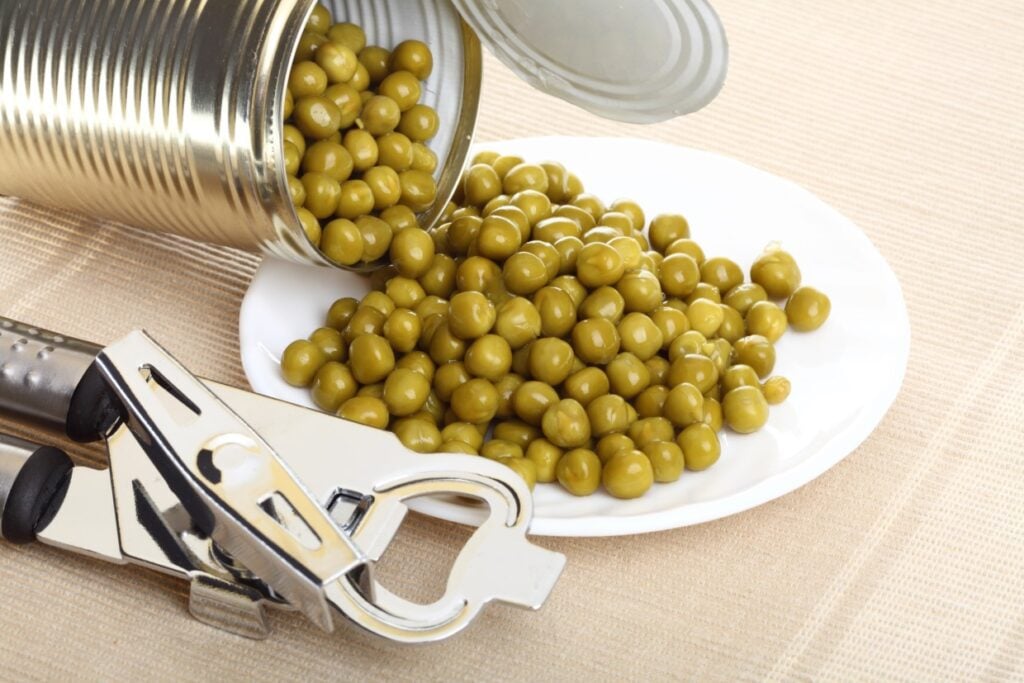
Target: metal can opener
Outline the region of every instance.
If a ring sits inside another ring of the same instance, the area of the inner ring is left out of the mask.
[[[369,632],[399,642],[434,642],[463,630],[491,600],[538,610],[550,593],[564,566],[564,556],[531,544],[525,537],[532,517],[532,497],[526,484],[510,469],[483,458],[457,455],[421,455],[406,450],[393,434],[196,377],[142,331],[103,348],[0,318],[0,410],[61,429],[75,441],[106,440],[110,467],[103,471],[74,465],[63,452],[0,436],[0,531],[10,542],[38,541],[112,562],[140,564],[190,581],[190,611],[198,620],[250,638],[269,635],[265,605],[297,610],[326,631],[333,631],[337,615]],[[430,605],[415,604],[388,591],[375,580],[374,569],[402,524],[411,498],[453,494],[481,501],[490,510],[454,562],[443,597]]]

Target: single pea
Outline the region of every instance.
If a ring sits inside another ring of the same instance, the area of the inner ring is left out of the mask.
[[[731,307],[725,304],[720,304],[723,315],[723,319],[716,334],[721,338],[733,343],[744,336],[746,333],[746,325],[744,317],[737,311]]]
[[[747,283],[735,286],[726,293],[722,299],[723,303],[736,310],[741,316],[745,316],[751,307],[758,302],[767,300],[767,293],[761,285],[754,283]]]
[[[555,241],[553,245],[559,255],[560,261],[558,274],[564,275],[575,271],[579,253],[583,246],[582,240],[576,237],[562,237]]]
[[[439,162],[437,154],[425,144],[421,142],[413,142],[412,146],[413,156],[413,161],[411,169],[417,171],[429,174],[434,174],[437,170]]]
[[[324,72],[329,82],[333,84],[345,84],[354,77],[359,62],[356,53],[347,46],[329,41],[318,48],[315,53],[314,58],[315,62]]]
[[[397,102],[380,94],[369,98],[364,104],[360,117],[364,130],[377,137],[393,132],[401,120],[402,112]]]
[[[430,384],[424,376],[412,370],[397,368],[386,378],[383,398],[391,414],[397,416],[407,416],[417,412],[424,406],[430,391]]]
[[[576,322],[576,308],[568,294],[556,287],[545,287],[536,293],[533,302],[540,314],[542,323],[541,334],[547,337],[563,337],[569,334]]]
[[[350,221],[364,216],[374,209],[374,195],[368,184],[362,180],[348,180],[338,186],[337,199],[330,214]]]
[[[467,347],[466,342],[453,334],[450,329],[449,321],[446,320],[439,325],[431,336],[428,353],[433,361],[439,365],[450,361],[463,359]]]
[[[531,190],[547,194],[548,188],[548,178],[547,173],[541,165],[523,163],[512,168],[503,176],[502,185],[504,194],[513,195],[521,191]]]
[[[450,301],[449,324],[453,333],[460,338],[470,340],[480,337],[488,333],[494,325],[496,320],[496,312],[494,307],[484,294],[474,291],[457,293]]]
[[[322,5],[316,4],[313,9],[306,27],[308,31],[312,31],[321,34],[326,34],[330,26],[332,18],[329,10]]]
[[[550,284],[563,290],[570,296],[577,307],[581,306],[588,294],[587,289],[580,283],[578,279],[571,275],[562,275],[552,280]]]
[[[613,228],[619,232],[622,236],[632,238],[635,231],[635,226],[631,217],[623,213],[609,210],[602,214],[598,221],[598,225],[601,226]]]
[[[685,469],[685,459],[681,448],[675,441],[665,441],[661,442],[654,442],[647,445],[642,450],[649,460],[653,469],[654,481],[661,483],[670,483],[678,480]]]
[[[617,326],[618,334],[621,339],[621,350],[631,353],[642,361],[646,361],[652,357],[662,348],[663,336],[660,330],[648,316],[642,313],[634,312],[625,316]]]
[[[542,381],[552,386],[560,384],[568,377],[572,370],[574,357],[573,347],[563,340],[549,337],[537,339],[532,345],[529,358],[529,365],[530,373],[534,379]]]
[[[519,252],[508,258],[503,267],[503,280],[507,289],[517,295],[526,295],[534,293],[548,282],[548,271],[543,261],[536,255],[526,252]]]
[[[607,243],[616,250],[622,258],[626,273],[640,269],[643,261],[643,253],[639,244],[633,237],[616,237]]]
[[[694,385],[687,383],[681,383],[672,388],[666,400],[663,413],[676,427],[683,428],[703,421],[705,406],[704,398],[700,390]]]
[[[702,422],[712,428],[716,433],[721,431],[723,427],[724,421],[722,409],[720,402],[716,399],[709,398],[705,398],[704,405],[704,414]]]
[[[562,458],[564,451],[545,439],[539,438],[529,442],[524,454],[525,458],[533,463],[535,467],[537,481],[543,483],[550,483],[555,481],[557,477],[556,471],[558,462]]]
[[[302,156],[296,146],[286,141],[284,144],[284,156],[286,173],[292,177],[298,174],[302,160]]]
[[[332,361],[324,364],[316,374],[311,387],[311,395],[315,404],[323,410],[332,413],[336,412],[343,403],[356,395],[358,384],[348,367],[341,363]]]
[[[371,76],[367,67],[361,62],[359,62],[354,77],[346,84],[361,93],[368,92],[371,85]]]
[[[524,211],[510,203],[485,213],[485,217],[493,216],[505,218],[513,223],[519,231],[520,235],[520,241],[525,244],[531,240],[531,225],[530,220]],[[536,255],[541,256],[541,254],[531,251]]]
[[[613,433],[600,438],[597,444],[595,451],[602,464],[606,463],[616,455],[623,451],[635,450],[635,445],[632,440],[626,434],[620,433]]]
[[[723,257],[715,257],[706,260],[700,267],[701,281],[715,286],[722,292],[726,292],[744,282],[744,275],[740,266],[733,261]]]
[[[639,419],[631,423],[626,433],[634,442],[638,448],[642,448],[650,443],[662,441],[670,441],[676,436],[672,423],[661,416]]]
[[[758,431],[766,424],[769,413],[768,404],[759,386],[741,386],[727,392],[722,401],[722,408],[725,421],[731,429],[742,434],[748,434]]]
[[[640,497],[650,489],[654,481],[654,472],[650,460],[642,451],[623,451],[612,457],[604,466],[602,472],[602,482],[608,493],[617,498],[624,499],[631,499]]]
[[[563,392],[567,397],[575,400],[585,407],[593,400],[608,393],[610,387],[607,377],[603,371],[595,367],[588,367],[573,373],[563,384]]]
[[[366,46],[366,36],[362,28],[356,24],[348,23],[337,23],[330,27],[327,32],[327,36],[331,41],[345,46],[357,54]]]
[[[314,247],[320,247],[322,240],[322,229],[319,221],[309,210],[300,207],[296,209],[296,214],[307,238]]]
[[[682,215],[674,214],[661,214],[652,219],[648,232],[651,245],[657,251],[665,253],[670,244],[677,240],[691,237],[688,221]]]
[[[449,247],[453,254],[457,256],[465,256],[473,246],[477,238],[483,221],[480,217],[474,216],[465,216],[452,220],[449,229]]]
[[[646,223],[646,219],[644,211],[637,202],[627,199],[619,199],[612,203],[609,207],[611,211],[621,213],[629,216],[635,229],[639,231]]]
[[[664,297],[658,278],[649,272],[641,270],[625,273],[617,283],[616,288],[624,298],[625,312],[634,312],[649,313],[662,304]]]
[[[769,379],[761,385],[762,392],[769,405],[777,405],[783,403],[789,396],[791,392],[791,382],[786,378],[781,376],[777,376]]]
[[[385,293],[395,304],[397,308],[413,309],[425,298],[426,294],[425,290],[417,280],[404,277],[397,276],[389,279],[385,287]]]
[[[299,41],[294,61],[295,63],[311,61],[319,47],[328,41],[328,37],[321,33],[307,29],[302,34]]]
[[[542,419],[542,427],[544,435],[551,443],[563,448],[571,448],[582,447],[589,441],[591,434],[591,428],[585,409],[579,402],[572,399],[564,399],[547,408]]]
[[[556,466],[556,477],[564,489],[575,496],[585,496],[590,495],[598,489],[601,483],[601,462],[593,451],[586,449],[578,448],[566,452],[559,460]]]
[[[456,282],[457,289],[463,292],[471,291],[485,293],[492,291],[501,278],[501,268],[491,260],[480,256],[469,256],[457,267]]]
[[[691,239],[686,238],[676,240],[669,245],[664,252],[666,258],[672,255],[681,254],[687,255],[694,259],[697,264],[702,264],[705,260],[705,253],[698,243]]]
[[[721,304],[721,294],[717,287],[707,283],[702,282],[695,287],[693,292],[684,299],[685,303],[689,306],[698,300],[705,299],[713,302],[717,304]]]
[[[401,114],[400,121],[396,129],[414,142],[425,142],[431,139],[437,134],[440,124],[437,112],[432,108],[423,104],[417,104]]]
[[[720,304],[714,302],[708,299],[698,299],[689,305],[686,313],[691,329],[698,331],[706,337],[710,337],[717,333],[723,322],[725,315]]]
[[[520,349],[540,336],[541,330],[541,317],[535,306],[528,299],[517,297],[504,303],[498,308],[493,326],[496,333],[508,341],[513,350]]]
[[[422,324],[418,316],[413,311],[403,308],[398,308],[388,316],[384,325],[383,334],[395,352],[402,353],[409,353],[414,350],[422,330]]]
[[[745,319],[746,329],[749,334],[763,336],[773,343],[778,341],[784,334],[788,327],[788,319],[786,313],[774,303],[765,301],[755,303],[748,312]]]
[[[319,219],[324,219],[334,214],[342,197],[342,189],[338,182],[330,176],[319,173],[306,173],[301,180],[306,193],[306,199],[304,207]]]
[[[364,246],[363,261],[369,263],[375,262],[387,254],[393,238],[393,233],[389,225],[385,221],[372,216],[365,215],[357,217],[354,221],[359,229],[363,239]]]
[[[372,134],[364,130],[353,129],[344,133],[343,144],[353,160],[353,166],[356,171],[364,172],[377,165],[379,158],[379,149],[376,141]]]
[[[661,385],[652,385],[641,392],[634,401],[634,406],[640,418],[661,417],[664,410],[664,405],[670,392],[668,387]]]
[[[411,169],[413,159],[412,143],[406,136],[396,132],[390,132],[380,137],[376,140],[378,151],[378,158],[377,163],[381,166],[388,167],[398,173]]]
[[[509,207],[514,208],[511,204],[511,199],[508,195],[500,194],[487,201],[479,210],[481,216],[485,216],[489,215],[500,208]],[[476,209],[475,205],[462,208],[469,208]]]
[[[626,432],[632,420],[631,407],[622,397],[614,394],[605,394],[594,399],[586,407],[593,434],[599,437],[604,437],[610,434]]]
[[[322,140],[331,136],[339,130],[341,123],[341,111],[332,100],[322,96],[314,95],[299,98],[296,102],[293,118],[296,127],[308,138]]]
[[[376,334],[368,334],[359,336],[352,340],[349,351],[350,365],[357,380],[362,384],[371,384],[382,381],[394,370],[395,362],[394,352],[386,339]]]
[[[712,389],[718,382],[719,374],[715,365],[710,358],[697,354],[686,354],[673,361],[669,371],[669,386],[674,387],[683,383],[688,383],[696,387],[702,394]]]
[[[618,355],[621,345],[621,339],[618,331],[611,321],[601,318],[592,318],[578,322],[572,330],[572,340],[575,351],[584,362],[595,365],[607,365]]]
[[[304,61],[295,63],[289,72],[288,89],[298,101],[311,96],[319,96],[324,93],[328,85],[328,77],[322,68],[312,61]]]
[[[596,226],[596,221],[590,213],[578,207],[571,204],[563,204],[554,211],[552,215],[560,217],[570,218],[578,224],[583,232],[588,231]]]
[[[353,170],[353,160],[345,147],[337,143],[328,141],[319,141],[310,146],[302,160],[302,167],[305,172],[319,173],[329,176],[340,183],[349,179]]]
[[[358,307],[358,301],[351,297],[345,297],[337,300],[331,305],[326,316],[326,325],[342,332],[348,324]]]
[[[734,346],[735,362],[752,367],[761,379],[769,376],[774,368],[776,360],[776,354],[774,346],[766,337],[759,335],[750,335],[737,341]]]
[[[436,254],[428,270],[419,278],[419,283],[425,294],[446,298],[452,295],[455,286],[456,268],[456,263],[451,257],[445,254]]]
[[[417,278],[423,275],[433,264],[435,253],[434,244],[429,234],[422,230],[416,229],[406,229],[393,236],[390,247],[390,260],[397,268],[400,275],[410,278]]]
[[[400,201],[415,211],[424,211],[432,205],[437,195],[437,184],[431,175],[422,171],[408,170],[398,175],[401,194]]]
[[[631,399],[650,385],[650,372],[641,360],[631,353],[619,353],[608,365],[606,371],[609,379],[611,391],[627,399]]]
[[[665,386],[668,382],[668,376],[670,368],[670,362],[659,354],[643,362],[650,374],[652,386]]]
[[[424,420],[412,418],[397,420],[392,429],[395,434],[406,448],[419,453],[434,453],[438,451],[443,443],[440,432],[435,424]]]
[[[621,293],[613,287],[605,286],[596,289],[589,293],[580,305],[578,314],[585,319],[604,319],[616,325],[621,321],[625,308],[625,301]]]
[[[288,181],[290,198],[296,209],[303,208],[306,200],[306,191],[302,181],[294,177],[289,177]]]
[[[347,83],[330,85],[322,95],[333,102],[341,113],[339,131],[350,128],[359,116],[363,108],[363,101],[360,92]],[[337,143],[341,140],[333,140],[333,134],[329,140]]]
[[[568,170],[560,163],[548,161],[540,164],[546,175],[547,181],[547,188],[546,193],[553,202],[564,202],[570,199],[568,184]]]
[[[428,295],[415,307],[415,311],[422,321],[426,321],[426,319],[432,315],[438,314],[447,315],[449,307],[449,303],[444,299],[436,295]]]
[[[373,196],[374,203],[373,208],[378,211],[384,210],[397,204],[401,197],[402,190],[399,175],[394,169],[386,166],[377,166],[365,172],[362,179],[369,187]]]
[[[293,386],[306,387],[312,383],[316,374],[323,365],[328,362],[327,354],[314,342],[307,340],[298,340],[293,342],[284,350],[281,360],[282,374],[285,380]]]
[[[550,385],[540,381],[525,381],[513,395],[512,402],[515,413],[520,419],[529,424],[540,427],[544,413],[548,408],[559,400],[558,394]]]
[[[545,269],[545,283],[553,279],[558,276],[560,270],[561,258],[559,253],[552,244],[536,240],[532,240],[522,245],[521,252],[533,255],[539,258],[544,265]]]
[[[493,438],[499,440],[515,443],[525,450],[531,442],[542,437],[542,432],[536,427],[525,423],[519,420],[509,420],[498,423],[494,426],[493,433]]]
[[[526,190],[511,196],[510,201],[511,205],[523,211],[528,218],[531,226],[533,226],[552,215],[552,207],[550,199],[545,194],[532,190]]]
[[[592,289],[604,286],[616,284],[622,277],[624,273],[624,265],[621,257],[615,249],[605,243],[591,243],[585,245],[580,251],[577,261],[577,276],[582,284]]]
[[[468,347],[464,360],[465,367],[473,376],[485,378],[493,382],[497,382],[508,373],[511,367],[512,353],[507,341],[498,335],[488,334],[477,339]]]
[[[480,378],[474,378],[465,383],[454,391],[451,398],[451,406],[460,420],[473,423],[480,423],[490,421],[494,416],[497,408],[498,396],[493,384],[487,380]]]
[[[421,351],[411,351],[404,354],[396,363],[396,368],[402,368],[412,370],[424,376],[428,381],[432,383],[435,375],[436,369],[432,361],[427,354]]]
[[[344,341],[341,332],[331,327],[321,327],[316,330],[309,336],[309,340],[321,348],[326,355],[328,360],[344,362],[347,358],[347,349]]]
[[[484,436],[480,432],[475,425],[465,422],[457,422],[447,425],[441,432],[443,441],[458,441],[466,443],[472,447],[476,453],[483,445]]]
[[[361,233],[355,223],[345,219],[337,219],[327,224],[324,228],[323,236],[321,240],[320,248],[324,255],[335,262],[344,265],[354,265],[362,259],[364,246]]]
[[[523,158],[515,155],[500,155],[492,161],[491,165],[502,179],[512,168],[526,162]]]
[[[355,312],[343,331],[343,337],[346,342],[350,343],[359,336],[367,334],[378,334],[382,332],[386,320],[386,316],[378,310],[367,307],[360,307]]]
[[[717,462],[721,452],[721,446],[715,430],[709,425],[702,423],[687,426],[677,437],[677,442],[683,453],[687,469],[694,471],[703,471]]]
[[[466,202],[473,205],[482,206],[494,198],[501,194],[501,180],[497,173],[492,166],[485,164],[475,164],[466,171],[463,178],[463,185]]]
[[[523,479],[530,490],[533,490],[538,480],[538,474],[536,464],[532,461],[522,456],[517,458],[503,458],[499,460],[502,464],[511,469]]]
[[[421,81],[427,80],[433,71],[433,56],[428,46],[420,40],[407,40],[400,43],[391,54],[389,66],[391,71],[407,71]]]
[[[357,396],[347,400],[342,404],[337,413],[339,417],[354,422],[379,429],[384,429],[388,426],[389,416],[387,407],[382,399],[368,396]]]
[[[741,364],[735,364],[727,368],[721,376],[720,383],[723,392],[727,393],[736,388],[743,386],[749,386],[760,387],[761,383],[757,373],[749,366]]]
[[[699,332],[695,330],[690,330],[680,335],[670,346],[669,351],[669,358],[670,362],[674,362],[679,357],[689,354],[700,354],[705,343],[707,343],[707,339]]]
[[[521,245],[521,234],[518,228],[511,220],[498,216],[491,215],[483,219],[476,242],[476,247],[480,255],[496,262],[502,262],[514,254]]]
[[[393,100],[399,107],[401,112],[407,111],[419,102],[422,92],[421,82],[412,73],[405,71],[395,71],[383,79],[378,89],[379,94]]]
[[[801,272],[794,258],[787,252],[783,250],[777,245],[770,245],[758,258],[751,267],[750,273],[752,282],[761,285],[769,297],[779,299],[787,298],[793,294],[801,284]]]
[[[595,195],[587,193],[580,193],[572,198],[571,203],[589,213],[596,222],[599,218],[607,212],[607,207],[603,201]]]
[[[807,332],[819,329],[827,320],[831,311],[831,302],[825,294],[815,288],[805,286],[797,289],[790,297],[785,310],[789,323],[798,331]]]
[[[690,329],[689,320],[685,313],[676,309],[663,305],[654,310],[650,316],[652,321],[662,334],[662,349],[669,349],[676,338]]]
[[[389,64],[391,57],[391,53],[385,48],[379,46],[369,45],[360,50],[358,54],[358,60],[366,69],[369,75],[371,84],[378,84],[389,74]]]
[[[445,402],[450,402],[456,389],[467,383],[472,377],[461,361],[452,361],[437,366],[433,382],[433,388],[438,397]]]

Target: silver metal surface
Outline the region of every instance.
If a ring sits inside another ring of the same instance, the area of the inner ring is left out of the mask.
[[[102,351],[97,362],[110,387],[123,404],[129,417],[127,426],[193,519],[215,542],[327,632],[334,629],[324,594],[324,588],[366,561],[357,547],[344,535],[268,444],[247,424],[145,334],[138,331]]]
[[[304,235],[287,191],[282,132],[285,85],[296,46],[316,0],[0,0],[0,193],[185,237],[276,254],[294,260],[329,265]],[[337,18],[364,22],[371,42],[391,47],[406,38],[424,38],[438,53],[437,68],[424,90],[424,102],[439,109],[445,130],[431,145],[439,158],[439,202],[422,221],[431,223],[451,195],[465,161],[476,116],[482,59],[480,44],[447,0],[332,0]]]
[[[73,393],[98,352],[99,347],[0,317],[0,411],[38,422],[63,431]],[[7,163],[0,163],[0,168],[6,167]]]
[[[106,561],[121,564],[127,562],[121,551],[118,532],[118,522],[111,489],[111,481],[108,471],[76,467],[72,469],[66,495],[55,517],[46,527],[37,533],[37,539],[44,543]]]
[[[39,447],[35,444],[19,439],[5,435],[0,435],[0,518],[2,518],[6,505],[7,498],[16,479],[26,461]]]

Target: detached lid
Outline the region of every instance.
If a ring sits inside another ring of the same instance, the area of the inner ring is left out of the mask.
[[[451,0],[487,47],[504,63],[532,86],[604,117],[631,123],[654,123],[697,111],[712,101],[724,84],[728,60],[728,46],[722,23],[705,0]]]

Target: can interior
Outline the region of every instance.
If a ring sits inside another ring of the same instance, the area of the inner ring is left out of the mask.
[[[482,49],[476,34],[462,19],[449,0],[379,0],[369,8],[357,0],[323,0],[335,22],[349,21],[360,25],[367,34],[367,45],[380,45],[390,50],[400,42],[409,39],[423,40],[431,49],[435,59],[434,72],[424,84],[422,102],[438,110],[441,128],[437,136],[425,144],[438,155],[438,168],[434,175],[438,190],[436,202],[428,211],[418,214],[421,227],[428,229],[434,226],[455,192],[471,148],[478,111],[482,77]],[[291,21],[276,68],[280,73],[273,106],[277,119],[275,135],[278,189],[288,206],[285,216],[289,223],[286,235],[288,256],[294,260],[359,272],[371,272],[387,264],[386,258],[373,263],[345,266],[325,257],[306,235],[289,195],[284,153],[283,116],[288,77],[305,27],[316,5],[316,0],[299,0],[294,11],[301,23]]]

